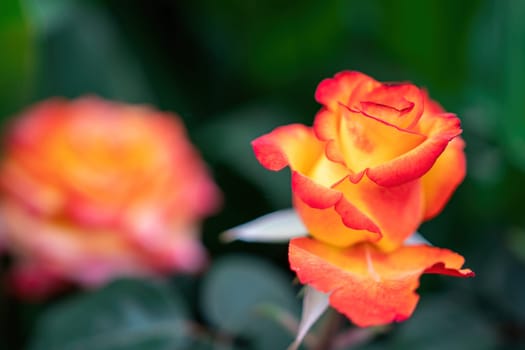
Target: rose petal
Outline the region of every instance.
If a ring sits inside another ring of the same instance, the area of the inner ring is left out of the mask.
[[[315,183],[310,179],[297,172],[292,172],[292,182],[294,206],[305,225],[309,230],[310,234],[324,242],[338,246],[346,246],[364,240],[370,240],[377,241],[381,236],[381,232],[377,225],[358,208],[345,199],[342,192],[324,187]]]
[[[292,190],[294,194],[294,205],[311,234],[333,244],[345,246],[366,239],[377,240],[381,235],[376,225],[357,208],[343,198],[342,193],[329,188],[349,175],[344,165],[330,161],[324,154],[323,149],[324,143],[316,138],[311,128],[296,124],[277,128],[272,132],[253,141],[254,151],[261,164],[271,170],[279,170],[288,164],[292,169]],[[327,224],[334,230],[326,230]],[[324,218],[323,215],[328,215],[329,219]]]
[[[426,209],[424,217],[425,220],[431,219],[441,212],[455,190],[464,179],[466,172],[466,162],[465,155],[463,150],[465,145],[464,141],[459,136],[449,143],[445,150],[437,160],[429,172],[422,177],[423,188],[425,200],[425,205]]]
[[[366,170],[372,181],[384,186],[395,186],[421,177],[430,169],[451,140],[461,133],[459,121],[455,116],[445,114],[440,106],[428,98],[426,92],[410,84],[382,84],[365,75],[354,72],[341,72],[331,79],[327,79],[321,82],[316,93],[316,99],[324,105],[314,121],[314,127],[317,137],[327,143],[325,151],[327,159],[346,165],[350,170],[350,174],[354,181],[359,181]],[[388,130],[387,125],[399,130]]]
[[[291,268],[296,272],[301,283],[310,285],[321,292],[330,293],[330,304],[360,327],[388,324],[394,321],[402,321],[410,317],[414,310],[419,298],[415,291],[419,285],[419,278],[424,272],[445,274],[463,277],[469,277],[474,275],[470,269],[461,269],[464,262],[463,257],[448,250],[422,245],[402,247],[392,253],[385,253],[366,243],[343,249],[330,246],[309,238],[297,238],[290,241],[289,254]]]
[[[377,241],[382,237],[374,223],[370,223],[370,230],[364,229],[353,229],[344,224],[341,216],[335,207],[324,209],[315,209],[304,203],[301,199],[294,196],[293,198],[294,206],[305,225],[309,228],[309,233],[316,238],[326,243],[341,247],[345,247],[360,241]],[[344,205],[338,208],[341,212],[346,213]],[[361,225],[365,227],[366,225]]]
[[[328,134],[325,131],[316,131],[335,127],[337,135],[328,140],[325,152],[327,158],[339,163],[345,164],[357,182],[360,178],[359,174],[370,168],[376,167],[401,157],[408,152],[416,148],[425,141],[426,137],[421,134],[403,129],[378,118],[364,114],[359,111],[351,109],[342,105],[337,112],[329,112],[325,110],[321,110],[316,117],[314,124],[316,132]]]
[[[86,286],[97,285],[116,275],[123,274],[143,274],[148,267],[143,259],[142,253],[133,247],[119,235],[109,230],[99,231],[90,230],[86,232],[80,228],[63,223],[50,221],[45,217],[37,217],[27,212],[23,208],[3,202],[0,207],[3,223],[9,235],[5,238],[9,246],[18,249],[34,260],[37,265],[44,269],[52,270],[64,278],[73,281],[78,281]]]
[[[402,129],[411,130],[418,122],[423,112],[424,104],[424,95],[419,88],[411,84],[384,84],[365,95],[359,105],[348,106],[353,109],[360,109],[363,113],[385,121]]]
[[[352,101],[358,100],[367,93],[377,87],[381,86],[381,84],[372,78],[362,73],[355,71],[344,71],[339,73],[338,73],[332,78],[325,79],[319,83],[315,93],[315,99],[320,103],[324,105],[331,110],[336,110],[341,103],[345,105],[352,104]]]
[[[311,128],[300,124],[293,124],[285,126],[279,127],[271,132],[260,137],[251,142],[256,157],[261,164],[269,170],[278,171],[288,165],[293,169],[306,173],[317,161],[323,153],[324,145],[315,136]]]
[[[367,172],[367,176],[376,183],[383,186],[396,186],[421,177],[429,171],[452,139],[461,134],[460,122],[458,118],[451,114],[443,114],[434,121],[428,137],[423,143],[406,153],[390,161],[371,168]]]
[[[396,248],[420,226],[423,217],[424,203],[421,181],[417,180],[393,187],[387,187],[379,186],[365,176],[357,184],[349,180],[342,181],[333,188],[344,193],[346,200],[354,205],[380,229],[382,239],[376,243],[384,250],[391,250]]]
[[[3,176],[0,177],[0,185],[3,190],[25,206],[31,211],[41,215],[55,215],[64,205],[64,194],[59,191],[56,187],[49,183],[42,183],[42,180],[33,178],[35,176],[30,176],[20,163],[12,159],[4,160],[3,171]]]
[[[310,178],[303,175],[296,171],[292,171],[292,192],[296,195],[309,206],[316,209],[324,209],[332,207],[341,200],[343,194],[340,192],[326,187],[316,183]]]
[[[360,174],[355,174],[343,164],[333,161],[326,156],[324,153],[319,159],[315,165],[308,172],[303,174],[310,178],[318,184],[328,188],[341,181],[348,176],[352,176],[352,178],[357,178]],[[327,148],[331,145],[330,144],[326,144]]]
[[[315,118],[313,127],[316,135],[319,139],[328,142],[326,149],[326,156],[333,161],[345,164],[344,154],[336,141],[340,135],[340,121],[339,117],[334,118],[334,113],[338,114],[342,106],[352,105],[355,98],[359,101],[359,97],[366,95],[366,93],[381,85],[381,84],[370,77],[362,73],[354,71],[344,71],[336,74],[333,78],[324,79],[318,86],[316,90],[315,97],[317,101],[325,106],[318,113]]]

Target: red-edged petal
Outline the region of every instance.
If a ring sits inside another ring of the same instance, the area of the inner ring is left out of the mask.
[[[424,102],[424,113],[422,117],[422,118],[426,116],[440,114],[446,113],[445,109],[437,102],[433,100],[430,98],[426,89],[421,89]]]
[[[381,83],[362,73],[355,71],[344,71],[336,74],[333,78],[324,79],[318,86],[315,95],[316,100],[325,106],[316,114],[313,127],[318,138],[325,141],[329,141],[326,151],[327,157],[333,161],[344,164],[344,156],[340,148],[334,145],[331,140],[336,140],[340,137],[341,110],[342,106],[353,105],[358,102],[369,92],[382,85]]]
[[[449,144],[428,173],[423,176],[422,181],[426,208],[424,218],[426,220],[433,218],[440,212],[448,201],[452,194],[465,177],[466,171],[466,162],[465,155],[463,150],[465,145],[464,141],[460,137],[456,137]]]
[[[417,147],[425,141],[426,137],[418,133],[401,129],[382,120],[361,113],[342,106],[339,112],[329,112],[325,110],[320,112],[321,119],[316,121],[316,133],[322,132],[323,127],[330,128],[338,121],[337,135],[330,140],[326,152],[327,158],[338,161],[342,158],[349,171],[359,179],[361,174],[365,169],[383,165],[404,155]]]
[[[365,176],[359,182],[355,183],[348,179],[337,184],[334,189],[342,192],[348,202],[352,203],[357,207],[378,226],[382,234],[382,238],[377,244],[384,250],[391,250],[396,248],[419,227],[423,219],[424,201],[422,193],[422,186],[420,180],[411,181],[399,186],[389,187],[379,186]]]
[[[344,71],[339,73],[338,73],[332,78],[325,79],[319,83],[315,93],[315,99],[320,103],[324,105],[331,110],[336,110],[340,103],[347,105],[350,101],[357,100],[368,92],[381,85],[381,84],[372,78],[362,73],[355,71]]]
[[[339,134],[340,118],[339,112],[335,112],[326,108],[322,108],[316,115],[313,124],[313,128],[316,135],[320,140],[327,141],[332,140],[337,138]]]
[[[404,154],[392,160],[370,168],[367,172],[368,177],[379,185],[386,186],[396,186],[413,180],[421,177],[430,170],[438,158],[443,152],[451,140],[461,133],[460,122],[458,118],[451,114],[443,114],[433,121],[432,128],[429,132],[428,137],[423,143]]]
[[[330,116],[330,112],[337,112],[343,106],[347,106],[352,110],[360,112],[401,128],[411,129],[418,121],[423,111],[424,101],[426,94],[412,84],[383,84],[361,73],[344,71],[338,74],[333,78],[323,80],[319,85],[316,92],[316,100],[325,106],[318,114],[314,122],[314,128],[318,137],[326,141],[338,138],[340,118],[334,118]]]
[[[344,314],[357,325],[362,327],[387,324],[396,321],[402,321],[410,317],[416,307],[419,297],[415,292],[419,285],[419,278],[424,272],[437,273],[469,278],[475,274],[470,269],[461,269],[464,262],[463,257],[449,250],[422,245],[402,247],[390,253],[386,253],[367,243],[356,245],[345,249],[337,248],[309,238],[297,238],[290,241],[289,256],[291,268],[296,272],[301,283],[307,284],[324,293],[330,293],[330,304],[340,312]]]
[[[312,208],[304,202],[295,194],[293,200],[294,207],[310,234],[321,241],[339,247],[346,247],[358,242],[367,241],[378,241],[381,237],[380,230],[374,223],[354,206],[343,198],[332,207],[321,209]]]
[[[294,206],[311,235],[327,243],[338,246],[347,246],[354,243],[366,240],[377,241],[381,236],[381,232],[377,225],[357,207],[346,199],[340,191],[335,190],[316,184],[310,179],[297,172],[292,172],[292,186],[294,197]]]
[[[317,114],[314,120],[313,128],[316,135],[320,140],[326,141],[325,152],[326,158],[332,162],[340,164],[346,168],[349,175],[358,181],[365,174],[362,172],[356,172],[349,168],[345,159],[345,153],[341,148],[339,138],[340,134],[341,118],[342,111],[340,109],[335,112],[329,110],[323,107]],[[345,108],[346,107],[340,106],[340,108]]]
[[[311,179],[303,175],[296,171],[292,171],[292,192],[296,195],[309,206],[316,209],[325,209],[333,206],[340,201],[342,194],[341,192],[325,187],[316,183]]]
[[[316,93],[316,99],[325,106],[317,114],[314,124],[314,129],[318,138],[327,142],[326,157],[333,161],[343,164],[349,168],[350,177],[359,180],[366,169],[370,179],[382,186],[396,186],[422,177],[433,165],[452,139],[461,133],[459,121],[454,115],[444,113],[441,106],[428,98],[427,92],[409,84],[382,84],[365,75],[354,72],[342,72],[333,78],[322,81]]]
[[[382,120],[403,129],[411,130],[418,122],[423,112],[424,104],[424,95],[419,88],[411,84],[384,84],[364,96],[362,101],[359,101],[359,105],[348,106],[353,109],[358,109],[366,114]]]
[[[316,138],[311,128],[300,124],[293,124],[285,126],[279,127],[271,132],[260,137],[251,142],[256,157],[261,164],[269,170],[278,171],[288,165],[293,169],[306,173],[318,160],[324,152],[324,144]]]

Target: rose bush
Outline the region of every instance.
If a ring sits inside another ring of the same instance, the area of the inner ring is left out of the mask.
[[[4,156],[0,169],[1,198],[0,209],[5,245],[15,258],[12,276],[19,293],[37,296],[50,291],[64,280],[94,287],[118,275],[144,275],[171,271],[194,272],[202,268],[206,260],[206,254],[199,240],[200,221],[218,208],[221,196],[199,155],[188,139],[183,124],[177,116],[156,111],[148,107],[109,102],[95,97],[87,97],[71,101],[52,99],[38,104],[25,111],[15,120],[7,136]]]
[[[330,293],[330,303],[360,326],[377,325],[405,319],[411,315],[418,301],[416,291],[421,273],[438,273],[459,276],[472,276],[472,271],[462,268],[464,258],[450,251],[425,245],[408,246],[405,241],[424,221],[438,215],[465,175],[466,167],[459,119],[454,114],[447,113],[422,90],[411,84],[383,84],[361,73],[345,71],[321,82],[316,91],[315,98],[323,106],[316,116],[312,127],[296,124],[281,127],[253,141],[254,152],[260,163],[268,169],[277,171],[289,165],[292,173],[292,193],[294,207],[313,238],[295,238],[290,242],[289,259],[301,282],[312,286],[319,291]]]

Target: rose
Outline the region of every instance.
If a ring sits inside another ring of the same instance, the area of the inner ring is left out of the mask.
[[[313,129],[300,125],[292,125],[279,128],[267,136],[253,142],[255,152],[260,162],[272,170],[278,170],[289,164],[292,170],[292,182],[295,207],[313,236],[322,241],[338,246],[346,246],[363,240],[376,241],[382,248],[390,250],[400,245],[423,221],[437,214],[465,175],[465,161],[459,121],[454,115],[446,113],[421,90],[411,84],[382,84],[359,72],[343,72],[320,83],[315,98],[324,105],[316,117]]]
[[[88,97],[69,102],[58,99],[49,100],[32,107],[15,120],[6,141],[4,158],[0,168],[0,181],[1,185],[0,212],[4,226],[4,238],[6,246],[16,258],[16,265],[13,270],[13,278],[22,293],[40,294],[38,290],[27,290],[32,286],[46,286],[42,293],[58,284],[59,279],[76,282],[88,286],[94,286],[120,275],[141,275],[172,271],[191,272],[199,270],[206,261],[206,254],[198,238],[200,221],[219,207],[219,193],[199,155],[187,138],[182,122],[177,116],[156,111],[148,107],[128,105],[106,101],[93,97]],[[48,279],[57,278],[57,283],[38,281],[38,275]]]
[[[449,251],[422,245],[407,247],[404,242],[421,224],[439,213],[465,175],[464,141],[459,137],[461,132],[459,119],[455,115],[447,113],[422,90],[411,84],[382,84],[359,72],[343,72],[321,82],[315,94],[316,98],[323,106],[316,116],[313,127],[296,124],[280,127],[252,142],[258,161],[268,169],[277,171],[288,165],[292,172],[293,205],[314,239],[302,238],[292,240],[290,246],[290,263],[301,281],[323,292],[331,292],[331,304],[359,325],[382,324],[407,318],[412,312],[417,302],[417,296],[413,291],[417,288],[419,276],[425,272],[470,276],[471,270],[460,270],[464,259]]]

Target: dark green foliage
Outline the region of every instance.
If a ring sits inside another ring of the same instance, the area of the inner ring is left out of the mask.
[[[189,331],[188,314],[183,301],[171,290],[165,284],[135,280],[118,280],[99,290],[81,295],[49,308],[40,318],[29,350],[90,350],[94,349],[107,350],[125,350],[187,349],[189,343],[187,334]]]

